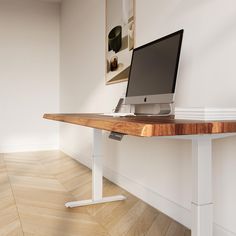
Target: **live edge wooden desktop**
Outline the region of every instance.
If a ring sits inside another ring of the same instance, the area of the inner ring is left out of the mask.
[[[141,137],[161,137],[165,138],[186,139],[192,141],[192,223],[191,230],[193,236],[213,236],[213,214],[212,189],[212,140],[215,139],[236,135],[236,121],[207,121],[177,120],[172,117],[150,117],[146,116],[140,117],[117,117],[105,116],[101,114],[45,114],[43,118],[58,121],[90,127],[94,129],[93,138],[94,145],[93,149],[92,180],[92,199],[90,200],[71,202],[66,203],[66,207],[74,207],[120,200],[126,199],[123,195],[102,198],[102,179],[103,175],[102,168],[102,130],[118,132],[123,134]]]

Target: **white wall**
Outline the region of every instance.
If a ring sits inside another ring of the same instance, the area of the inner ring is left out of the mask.
[[[198,1],[190,0],[170,0],[166,1],[158,0],[153,0],[145,1],[137,0],[137,46],[145,43],[181,28],[185,29],[182,54],[182,59],[179,76],[177,83],[176,106],[185,107],[236,107],[236,95],[234,87],[236,74],[234,61],[235,57],[236,47],[235,41],[236,35],[235,25],[236,5],[235,0],[227,0],[223,2],[220,0],[202,0]]]
[[[55,112],[59,110],[59,22],[60,10],[59,3],[49,3],[44,1],[26,0],[0,0],[0,117],[0,152],[26,151],[54,148],[58,147],[58,125],[42,119],[43,112]]]
[[[176,107],[235,107],[236,101],[235,84],[234,80],[236,73],[233,66],[236,49],[236,30],[234,26],[236,3],[232,0],[221,1],[217,0],[192,1],[167,0],[169,1],[153,0],[145,1],[136,0],[136,11],[137,17],[136,40],[137,46],[182,28],[185,30],[179,77],[177,86]],[[104,135],[105,149],[105,175],[151,204],[190,227],[191,175],[191,142],[159,139],[158,138],[146,139],[126,136],[121,143],[109,140]],[[100,112],[111,111],[120,96],[124,91],[127,83],[105,86],[104,76],[104,38],[105,32],[104,1],[91,0],[87,1],[66,0],[62,3],[61,36],[61,89],[60,106],[61,112]],[[228,139],[215,141],[213,147],[214,160],[213,167],[214,193],[215,211],[214,209],[215,236],[236,235],[236,226],[235,222],[236,214],[236,191],[233,184],[236,180],[235,138],[226,138]],[[90,164],[92,134],[90,129],[84,127],[62,124],[60,130],[60,141],[61,149],[86,164]]]

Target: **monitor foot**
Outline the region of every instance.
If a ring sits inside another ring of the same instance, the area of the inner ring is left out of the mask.
[[[173,115],[173,103],[168,103],[170,104],[145,104],[131,105],[131,112],[138,116],[142,115],[143,116],[169,116]]]

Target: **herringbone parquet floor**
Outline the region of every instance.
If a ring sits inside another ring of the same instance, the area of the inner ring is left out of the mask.
[[[92,236],[190,236],[190,231],[184,227],[124,190],[105,179],[104,180],[104,195],[108,196],[114,194],[123,194],[128,197],[126,201],[109,203],[91,206],[69,209],[64,207],[65,201],[88,199],[91,195],[91,171],[87,168],[59,151],[49,151],[45,152],[20,153],[10,154],[0,154],[0,236]]]

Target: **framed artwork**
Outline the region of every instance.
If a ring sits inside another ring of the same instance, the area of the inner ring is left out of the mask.
[[[135,5],[135,0],[106,0],[106,50],[105,54],[106,58],[106,63],[105,74],[106,84],[111,84],[120,82],[127,81],[131,62],[132,52],[134,47],[135,39],[135,15],[134,11]]]

